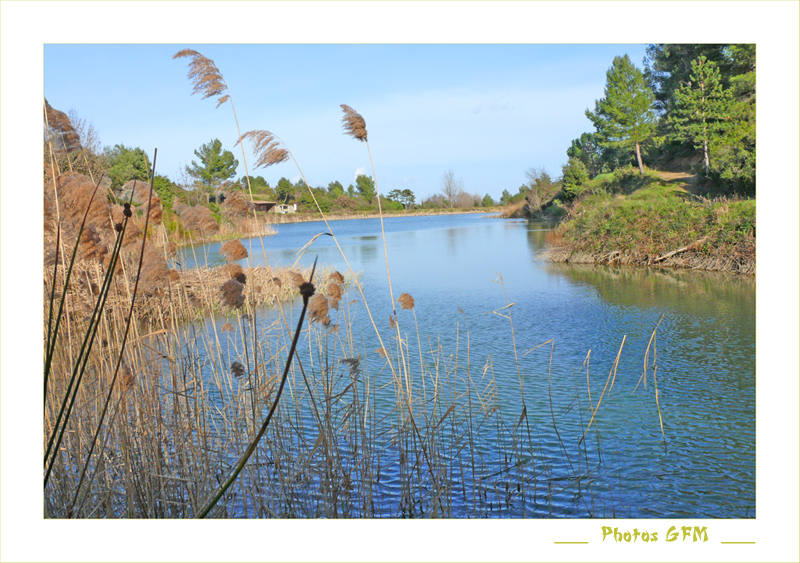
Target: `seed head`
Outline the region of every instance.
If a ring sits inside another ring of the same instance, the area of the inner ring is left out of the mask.
[[[238,308],[242,307],[245,301],[245,297],[243,293],[244,285],[235,279],[230,279],[221,286],[222,300],[225,305],[232,308]]]
[[[245,373],[245,368],[239,361],[234,361],[231,365],[231,372],[233,376],[238,378],[243,376]]]
[[[314,295],[315,289],[313,284],[309,282],[303,282],[299,287],[299,291],[302,297],[306,300],[310,299]]]
[[[188,78],[193,82],[194,86],[192,94],[199,93],[203,94],[203,99],[220,95],[227,90],[227,86],[219,70],[213,61],[196,51],[189,49],[184,49],[174,55],[173,59],[185,57],[191,57],[189,68]],[[229,100],[229,95],[219,97],[217,107]]]
[[[283,162],[289,159],[290,155],[287,149],[281,147],[281,143],[271,132],[262,130],[253,130],[245,133],[237,140],[236,145],[244,139],[249,139],[253,146],[254,153],[257,157],[255,167],[266,167]]]
[[[398,301],[401,305],[403,309],[413,309],[415,304],[414,299],[410,294],[406,293],[402,293],[398,299]]]
[[[360,141],[367,141],[367,132],[364,118],[358,113],[350,107],[344,104],[340,104],[344,112],[344,116],[342,119],[343,127],[345,130],[345,134],[349,135]]]

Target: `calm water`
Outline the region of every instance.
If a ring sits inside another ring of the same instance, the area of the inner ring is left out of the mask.
[[[424,348],[441,345],[446,354],[454,353],[459,338],[459,362],[466,364],[466,332],[469,336],[471,373],[479,377],[487,361],[493,368],[503,411],[515,422],[521,411],[520,386],[509,319],[491,312],[511,314],[529,418],[541,449],[537,464],[556,478],[597,464],[590,498],[596,515],[623,517],[684,517],[755,518],[755,285],[753,279],[721,274],[542,263],[536,260],[549,225],[468,215],[384,219],[395,300],[403,291],[413,295]],[[382,330],[388,329],[390,302],[379,219],[330,222],[353,269],[360,275],[369,305]],[[299,249],[318,233],[327,232],[323,222],[277,225],[278,235],[263,239],[271,266],[293,265]],[[585,516],[588,494],[578,502],[573,494],[552,492],[547,508],[525,507],[527,516]],[[652,379],[637,388],[650,336],[663,315],[656,339],[656,358],[660,408],[666,441],[662,438]],[[308,267],[316,258],[346,274],[347,268],[331,237],[321,236],[298,262]],[[594,427],[586,437],[593,455],[579,454],[578,442],[590,417],[588,392],[596,406],[625,337],[612,390],[605,392]],[[378,343],[361,307],[354,316],[357,335],[373,351]],[[195,249],[200,262],[222,264],[218,243]],[[414,334],[413,314],[397,307],[402,332]],[[260,243],[253,241],[254,264],[265,264]],[[519,505],[503,507],[499,515],[521,516]],[[478,446],[490,453],[499,446],[489,438]],[[377,355],[370,357],[371,367],[380,366]],[[584,361],[589,353],[589,386]],[[183,256],[184,268],[193,264],[189,256]],[[551,339],[555,342],[535,350],[531,349]],[[465,515],[455,506],[453,516]],[[552,428],[555,416],[559,435]]]

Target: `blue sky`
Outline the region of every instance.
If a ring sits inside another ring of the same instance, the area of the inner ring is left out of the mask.
[[[294,155],[311,186],[337,180],[347,187],[361,171],[373,175],[366,146],[342,134],[340,104],[348,104],[365,117],[380,192],[409,188],[421,199],[439,191],[442,174],[450,169],[463,180],[465,191],[498,198],[505,188],[515,194],[529,168],[541,166],[558,176],[571,140],[593,129],[583,112],[603,96],[605,74],[615,56],[627,54],[641,69],[646,45],[418,44],[363,45],[343,44],[255,45],[229,44],[45,44],[44,49],[44,94],[53,107],[66,111],[73,109],[96,128],[104,145],[123,144],[158,153],[157,171],[177,181],[184,166],[197,159],[193,150],[217,137],[240,161],[237,177],[245,173],[241,149],[233,146],[238,136],[230,105],[191,95],[192,85],[187,77],[188,59],[171,59],[178,50],[189,47],[214,60],[227,82],[242,131],[265,128],[279,136]],[[298,167],[291,161],[265,169],[253,170],[249,144],[245,152],[252,175],[263,175],[273,186],[280,177],[299,179]]]

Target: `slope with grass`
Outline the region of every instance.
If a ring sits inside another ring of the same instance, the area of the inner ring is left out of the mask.
[[[566,205],[555,199],[544,209],[545,214],[563,216],[563,222],[547,236],[549,247],[544,256],[547,260],[561,262],[678,267],[755,274],[755,200],[721,197],[710,199],[696,194],[701,191],[691,176],[652,172],[642,175],[618,171],[595,177],[571,204]]]

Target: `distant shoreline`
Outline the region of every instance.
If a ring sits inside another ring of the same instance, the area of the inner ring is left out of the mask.
[[[451,210],[437,209],[427,210],[401,211],[383,212],[383,218],[397,217],[428,216],[470,214],[484,214],[501,213],[504,208],[500,207],[491,207],[487,208],[474,208]],[[278,225],[305,222],[323,221],[321,214],[293,213],[294,214],[277,215],[279,220],[268,223]],[[333,221],[372,218],[380,218],[381,214],[377,212],[363,213],[326,215],[324,220]]]

